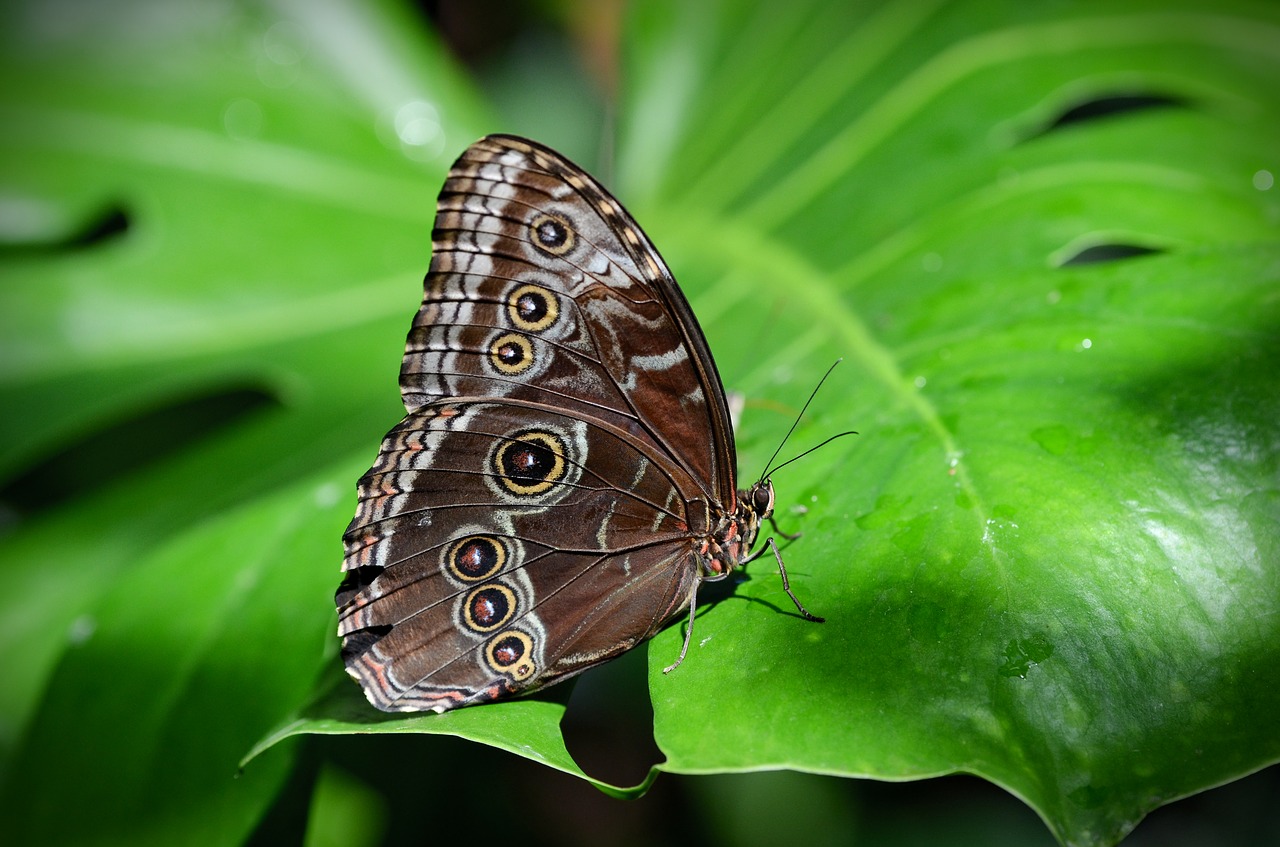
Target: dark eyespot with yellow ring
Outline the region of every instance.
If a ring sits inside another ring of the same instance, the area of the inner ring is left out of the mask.
[[[535,215],[529,224],[532,244],[539,250],[549,255],[558,257],[569,253],[576,245],[576,238],[570,221],[564,216],[556,212],[543,212]]]
[[[485,657],[488,664],[493,670],[510,675],[517,681],[524,681],[534,674],[535,668],[531,657],[533,645],[531,637],[522,631],[513,629],[499,634],[490,640],[485,647]]]
[[[491,632],[506,624],[515,616],[517,609],[517,599],[513,591],[505,585],[495,582],[474,589],[465,598],[462,608],[463,623],[470,630],[483,633]]]
[[[490,536],[474,535],[456,541],[446,549],[446,566],[451,574],[463,582],[476,582],[487,579],[501,571],[507,562],[508,555],[506,547],[496,538]]]
[[[545,493],[565,476],[567,466],[564,456],[567,451],[562,440],[553,433],[536,430],[526,430],[509,436],[493,454],[491,471],[509,492],[521,496],[533,496]]]
[[[534,364],[534,351],[528,338],[518,333],[504,333],[493,340],[489,349],[489,359],[494,368],[505,375],[518,375],[529,369]]]
[[[528,332],[542,331],[553,325],[559,318],[558,301],[555,296],[542,287],[535,285],[527,284],[514,289],[508,298],[508,314],[514,326]]]

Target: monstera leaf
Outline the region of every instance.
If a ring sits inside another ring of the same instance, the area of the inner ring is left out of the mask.
[[[1280,760],[1280,205],[1280,88],[1280,14],[1268,5],[1126,2],[641,2],[625,18],[616,156],[592,163],[579,134],[539,138],[594,168],[660,246],[699,315],[727,387],[744,399],[738,434],[742,478],[760,474],[827,366],[843,357],[782,452],[785,459],[844,429],[858,430],[777,473],[781,528],[804,536],[782,547],[794,589],[825,625],[797,618],[767,557],[701,607],[688,660],[667,676],[684,628],[671,626],[647,647],[657,770],[685,774],[778,769],[895,780],[975,773],[1025,800],[1064,844],[1114,844],[1152,809]],[[544,126],[555,70],[524,76],[525,110],[498,121],[419,23],[397,6],[331,3],[241,7],[112,2],[6,8],[0,173],[0,383],[8,522],[0,544],[6,684],[0,690],[6,831],[22,842],[241,843],[288,794],[316,748],[280,739],[328,734],[449,734],[485,743],[588,779],[560,736],[567,690],[438,716],[382,716],[338,672],[332,596],[356,479],[401,411],[394,380],[428,258],[435,196],[451,158],[478,135]],[[345,784],[324,777],[313,797],[325,820]]]

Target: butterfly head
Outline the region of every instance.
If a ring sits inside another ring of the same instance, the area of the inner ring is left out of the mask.
[[[744,495],[743,499],[747,502],[746,510],[754,516],[756,525],[771,517],[774,511],[775,499],[774,489],[770,479],[763,479],[753,485]]]
[[[757,482],[748,490],[739,492],[739,502],[738,507],[741,542],[739,561],[748,554],[756,539],[762,522],[770,519],[774,511],[775,499],[774,489],[770,479],[764,478]]]

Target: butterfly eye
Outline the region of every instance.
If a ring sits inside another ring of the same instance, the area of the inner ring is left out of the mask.
[[[532,346],[527,338],[515,333],[505,333],[493,341],[490,346],[489,359],[493,366],[503,374],[514,375],[524,372],[534,363],[534,355]]]
[[[531,676],[535,669],[533,664],[529,659],[529,655],[532,651],[532,639],[525,633],[518,630],[508,630],[491,640],[486,647],[485,654],[488,663],[494,670],[510,674],[517,680],[524,680]]]
[[[761,487],[755,487],[752,493],[752,502],[754,509],[762,519],[769,515],[772,511],[773,503],[773,496],[772,492],[769,488]]]
[[[453,575],[464,582],[474,582],[486,579],[497,573],[504,567],[507,557],[507,550],[496,538],[476,535],[464,538],[452,545],[447,551],[446,566]]]
[[[498,448],[491,460],[491,470],[506,490],[513,494],[525,496],[543,495],[566,475],[565,446],[553,433],[541,431],[525,431],[513,435]]]
[[[509,621],[515,615],[517,604],[515,594],[508,588],[498,582],[475,589],[469,594],[463,604],[462,610],[464,623],[467,628],[479,632],[490,632],[497,629]]]
[[[563,216],[557,213],[538,213],[530,223],[532,242],[538,249],[552,256],[562,256],[572,250],[575,244],[575,237],[569,221]]]
[[[513,291],[508,299],[508,314],[513,324],[521,330],[535,332],[543,331],[555,324],[559,316],[559,309],[557,301],[551,294],[542,288],[534,285],[523,285]]]

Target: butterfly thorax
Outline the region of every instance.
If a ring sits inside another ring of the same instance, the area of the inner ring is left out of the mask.
[[[701,551],[705,581],[715,581],[723,578],[746,561],[758,535],[760,525],[772,515],[774,506],[774,491],[770,480],[766,479],[754,484],[749,490],[738,490],[734,509],[722,516],[711,536],[705,540]]]

